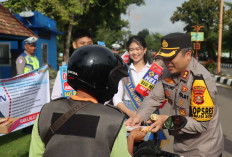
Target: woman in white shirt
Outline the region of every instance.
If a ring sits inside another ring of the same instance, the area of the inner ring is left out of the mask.
[[[127,49],[129,53],[129,58],[128,69],[129,77],[125,78],[122,79],[119,83],[118,87],[118,91],[119,92],[114,95],[113,100],[114,106],[116,106],[122,111],[126,114],[127,118],[135,115],[137,110],[142,102],[143,98],[140,94],[135,91],[134,89],[149,69],[151,65],[151,62],[148,56],[147,51],[147,46],[145,40],[141,37],[137,36],[133,36],[128,40],[127,45]],[[147,132],[146,137],[145,135],[144,141],[153,140],[157,141],[158,139],[161,144],[161,140],[165,140],[166,136],[164,135],[163,131],[159,131],[156,136],[150,132]],[[158,114],[160,114],[158,110],[154,112]]]
[[[133,87],[136,87],[137,85],[146,73],[150,67],[151,66],[149,60],[147,53],[147,46],[145,40],[141,37],[137,36],[133,36],[128,40],[127,44],[127,48],[129,53],[129,60],[130,58],[128,65],[129,69],[128,70],[130,77],[131,82],[133,82]],[[137,109],[140,105],[140,103],[139,102],[136,108],[136,104],[132,101],[133,97],[132,99],[129,92],[130,90],[125,89],[127,88],[125,84],[129,83],[125,80],[121,80],[119,83],[118,89],[118,93],[114,95],[113,100],[114,106],[116,106],[120,109],[129,117],[131,117],[135,115]],[[141,95],[140,95],[136,92],[133,93],[142,100],[143,99]],[[135,98],[136,101],[139,98]]]

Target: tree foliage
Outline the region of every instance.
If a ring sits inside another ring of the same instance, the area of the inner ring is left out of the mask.
[[[11,9],[16,13],[22,11],[26,8],[37,11],[57,21],[58,26],[63,27],[67,25],[67,32],[65,32],[65,37],[64,52],[64,59],[67,63],[69,59],[69,51],[71,36],[72,29],[73,25],[77,25],[78,23],[79,22],[75,20],[75,17],[78,17],[88,12],[90,6],[94,5],[94,0],[64,0],[66,1],[60,0],[22,0],[20,1],[15,0],[9,1],[4,5],[7,7]]]
[[[226,23],[228,23],[228,27],[226,27],[225,31],[223,33],[223,39],[222,46],[224,50],[229,51],[230,55],[229,58],[231,58],[227,61],[230,63],[232,62],[232,43],[231,45],[232,41],[232,16],[231,18],[232,12],[232,3],[230,2],[225,2],[225,5],[229,8],[225,15],[223,16],[226,16],[226,21],[227,19]]]
[[[213,59],[217,58],[215,56],[215,50],[217,50],[218,34],[219,12],[220,14],[220,0],[190,0],[184,2],[181,7],[177,7],[176,11],[174,12],[172,17],[169,19],[174,23],[181,20],[183,22],[187,25],[183,28],[186,32],[190,32],[195,31],[192,27],[192,26],[196,26],[198,24],[199,26],[203,26],[205,27],[199,31],[204,32],[205,40],[205,41],[201,43],[201,48],[200,53],[201,51],[202,55],[205,50],[208,54],[208,57]],[[229,16],[228,14],[229,10],[224,10],[224,15],[226,15],[223,20],[224,22],[224,26],[228,25],[230,20],[231,14]]]
[[[100,40],[105,42],[107,47],[108,46],[109,46],[117,41],[122,41],[126,44],[126,41],[130,35],[130,31],[126,31],[122,28],[127,27],[128,27],[128,21],[122,20],[121,18],[121,14],[126,14],[127,9],[130,4],[143,5],[145,0],[99,0],[96,6],[90,8],[88,13],[83,15],[84,16],[80,16],[79,20],[80,22],[79,27],[74,28],[74,31],[80,28],[84,29],[88,28],[94,35],[96,41]]]
[[[24,6],[33,11],[38,11],[49,17],[53,19],[57,22],[57,26],[59,30],[64,32],[64,36],[58,38],[58,43],[59,44],[58,48],[62,48],[64,51],[65,61],[67,62],[69,57],[69,53],[71,37],[72,32],[80,28],[90,30],[95,36],[101,32],[103,34],[107,32],[101,31],[96,30],[101,29],[111,31],[111,30],[116,33],[121,34],[120,30],[124,27],[127,27],[128,22],[121,20],[121,14],[123,13],[125,14],[128,6],[131,4],[141,5],[144,4],[144,0],[19,0],[12,0],[5,3],[4,2],[4,6],[11,9],[14,13],[18,13],[25,10]]]
[[[145,39],[147,46],[148,50],[157,51],[155,52],[159,51],[161,45],[160,42],[161,44],[161,39],[162,35],[160,35],[160,34],[156,32],[156,33],[151,32],[150,33],[148,29],[145,29],[141,30],[138,34],[138,36],[143,37]]]
[[[141,30],[139,33],[138,31],[138,36],[139,36],[145,39],[149,34],[150,34],[148,29],[145,29]]]
[[[111,45],[116,42],[120,44],[122,48],[125,48],[125,43],[127,42],[128,38],[131,34],[131,32],[129,31],[124,30],[120,30],[118,31],[105,28],[99,28],[96,33],[95,44],[98,41],[103,41],[105,42],[107,47],[111,48]]]

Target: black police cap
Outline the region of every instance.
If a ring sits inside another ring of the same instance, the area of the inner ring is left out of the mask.
[[[181,33],[171,33],[161,38],[161,50],[157,53],[157,57],[158,56],[165,58],[173,58],[177,55],[180,50],[184,48],[188,48],[191,47],[191,36],[187,34]]]

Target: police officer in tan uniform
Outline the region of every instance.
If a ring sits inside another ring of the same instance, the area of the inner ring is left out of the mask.
[[[161,50],[156,54],[163,59],[166,66],[163,72],[162,78],[158,81],[150,95],[145,98],[140,108],[135,116],[127,120],[126,125],[138,125],[143,121],[147,121],[152,113],[159,107],[166,98],[171,106],[170,115],[181,115],[186,117],[188,123],[181,130],[175,131],[169,131],[170,135],[174,135],[174,152],[185,157],[195,156],[208,157],[206,156],[215,157],[221,157],[224,146],[223,132],[219,120],[219,109],[216,103],[217,88],[214,80],[208,71],[192,57],[191,40],[191,36],[181,33],[173,33],[165,36],[161,39]],[[158,115],[158,119],[150,126],[150,131],[156,132],[163,127],[165,121],[168,117],[168,115]],[[195,85],[196,78],[201,78],[202,84]]]
[[[17,59],[16,62],[17,75],[23,74],[38,69],[40,67],[39,62],[39,61],[35,55],[34,54],[35,50],[36,52],[36,41],[39,39],[35,37],[30,37],[24,40],[26,45],[24,46],[25,50]]]

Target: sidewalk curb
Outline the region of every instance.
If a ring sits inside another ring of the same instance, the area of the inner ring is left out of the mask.
[[[215,82],[216,82],[227,85],[232,87],[232,79],[229,79],[225,77],[216,75],[213,75]]]

